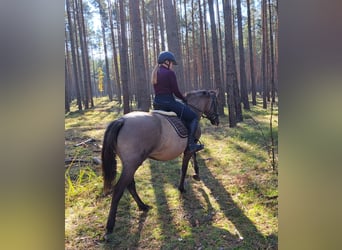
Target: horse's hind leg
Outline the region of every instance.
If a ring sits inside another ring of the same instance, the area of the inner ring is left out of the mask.
[[[198,181],[200,181],[199,172],[198,161],[197,163],[196,153],[194,153],[192,157],[193,161],[193,165],[195,173],[195,175],[193,175],[193,178]]]
[[[132,182],[134,173],[128,172],[123,171],[117,183],[114,188],[114,192],[113,192],[110,210],[107,222],[106,229],[106,235],[108,235],[112,233],[115,225],[116,216],[118,204],[121,198],[126,187]]]
[[[127,188],[132,196],[136,202],[140,210],[144,211],[148,211],[150,207],[147,205],[142,202],[144,201],[142,201],[137,193],[135,184],[135,180],[133,178],[133,180],[127,187]]]

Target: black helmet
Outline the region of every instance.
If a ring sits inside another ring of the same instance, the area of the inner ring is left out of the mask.
[[[167,60],[172,61],[174,65],[178,65],[177,64],[175,57],[173,53],[168,51],[163,51],[159,54],[158,59],[158,64],[162,64],[163,63]]]

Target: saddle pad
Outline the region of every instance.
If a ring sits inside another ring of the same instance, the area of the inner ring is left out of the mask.
[[[187,138],[188,136],[188,131],[183,122],[176,116],[169,116],[165,115],[164,117],[167,119],[174,128],[178,135],[182,138]]]
[[[159,110],[153,110],[150,112],[157,113],[158,113],[165,116],[177,116],[177,114],[175,112],[171,111],[167,112],[169,111]]]

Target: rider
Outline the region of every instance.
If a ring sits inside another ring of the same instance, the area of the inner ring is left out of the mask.
[[[191,153],[193,153],[203,149],[205,147],[201,144],[196,144],[195,139],[195,133],[197,129],[198,125],[198,119],[197,114],[193,111],[186,105],[182,103],[175,100],[174,95],[180,99],[186,104],[188,102],[179,90],[175,73],[172,69],[173,65],[177,65],[176,59],[172,53],[168,51],[164,51],[159,54],[158,59],[158,63],[155,67],[152,73],[152,81],[155,93],[154,104],[155,108],[161,109],[167,111],[172,111],[176,113],[179,118],[186,122],[188,129],[189,133],[188,142],[188,148]]]

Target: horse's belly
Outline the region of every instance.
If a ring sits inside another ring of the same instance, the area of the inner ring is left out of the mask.
[[[149,156],[149,157],[153,159],[162,161],[166,161],[174,159],[184,152],[185,149],[187,144],[187,139],[180,139],[183,141],[178,144],[173,145],[175,144],[172,143],[167,145],[164,146],[166,147],[159,147],[158,150],[153,151]]]
[[[169,146],[164,149],[166,150],[153,152],[149,155],[149,159],[150,158],[161,161],[166,161],[174,159],[184,152],[186,145],[186,141],[184,145],[184,146],[179,147],[181,146],[174,147],[174,148]]]
[[[171,160],[177,157],[184,152],[185,148],[186,148],[188,139],[179,137],[175,130],[174,129],[169,123],[170,122],[164,121],[163,126],[160,143],[158,147],[157,147],[151,152],[149,156],[150,158],[162,161],[166,161]]]

